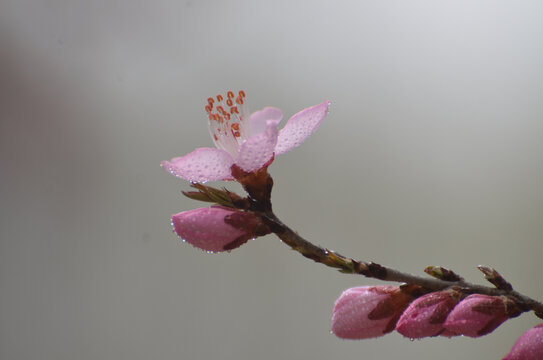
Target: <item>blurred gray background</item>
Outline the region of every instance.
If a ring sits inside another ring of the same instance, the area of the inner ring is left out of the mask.
[[[396,334],[365,341],[342,341],[329,333],[331,309],[336,298],[347,287],[380,283],[361,277],[342,274],[299,256],[271,235],[252,242],[229,254],[209,255],[179,241],[170,228],[169,215],[201,206],[179,194],[189,186],[160,169],[159,162],[210,144],[203,107],[208,96],[229,90],[245,89],[253,111],[268,105],[280,107],[287,116],[329,98],[333,108],[320,129],[301,147],[277,159],[270,169],[276,183],[272,199],[277,215],[311,241],[359,259],[372,260],[420,275],[425,266],[436,264],[452,268],[474,282],[484,283],[475,266],[481,263],[495,267],[522,292],[542,300],[541,259],[543,252],[543,21],[543,2],[531,1],[20,1],[0,1],[0,156],[1,160],[0,297],[0,358],[5,359],[369,359],[459,359],[500,359],[520,334],[539,322],[531,313],[512,320],[484,338],[427,339],[412,342]]]

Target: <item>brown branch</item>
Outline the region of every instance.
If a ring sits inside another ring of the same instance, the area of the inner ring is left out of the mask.
[[[271,210],[262,215],[263,219],[267,222],[272,232],[276,234],[282,241],[304,256],[327,266],[337,268],[341,273],[358,274],[385,281],[399,282],[421,286],[430,292],[442,290],[453,287],[457,288],[466,294],[475,293],[496,296],[505,295],[515,300],[516,304],[524,311],[533,310],[536,316],[543,318],[543,303],[537,301],[508,288],[503,289],[473,284],[463,280],[455,281],[450,281],[413,275],[389,268],[373,262],[357,261],[330,250],[325,249],[311,243],[303,238],[278,219]]]
[[[218,189],[194,182],[191,186],[199,190],[196,192],[183,192],[187,197],[197,200],[216,203],[220,205],[251,212],[261,217],[266,226],[290,247],[306,257],[330,267],[337,268],[341,273],[358,274],[386,281],[400,282],[423,287],[427,292],[438,291],[453,287],[467,294],[475,293],[496,296],[506,296],[515,301],[516,305],[523,311],[533,310],[536,316],[543,318],[543,303],[537,301],[513,290],[511,285],[494,269],[484,266],[477,267],[485,274],[485,278],[496,287],[490,287],[469,283],[453,272],[438,266],[430,266],[424,270],[434,278],[418,276],[403,272],[372,262],[358,261],[344,256],[336,252],[319,247],[304,239],[277,218],[271,208],[271,190],[274,182],[265,168],[253,173],[247,173],[234,166],[233,173],[249,194],[250,198],[244,198],[225,189]]]

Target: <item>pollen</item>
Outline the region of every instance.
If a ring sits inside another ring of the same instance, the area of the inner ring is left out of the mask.
[[[215,141],[228,141],[226,140],[220,140],[225,137],[232,137],[236,139],[242,138],[242,117],[244,114],[244,104],[245,92],[241,90],[236,94],[232,91],[227,91],[224,95],[219,94],[214,97],[209,97],[204,108],[208,116],[212,129],[213,137]]]

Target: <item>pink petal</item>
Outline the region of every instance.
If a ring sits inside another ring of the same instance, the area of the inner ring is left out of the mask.
[[[252,172],[258,170],[272,158],[277,141],[278,131],[278,120],[268,120],[266,124],[266,129],[265,131],[253,136],[242,143],[235,164],[242,168],[245,172]]]
[[[450,332],[471,337],[477,337],[485,335],[491,332],[495,329],[509,317],[506,314],[506,306],[502,298],[479,294],[471,294],[455,306],[455,308],[451,311],[443,325],[445,329]]]
[[[172,161],[164,161],[160,164],[165,170],[178,177],[187,180],[197,182],[202,182],[218,180],[228,180],[232,179],[230,169],[233,164],[233,157],[225,151],[220,149],[210,148],[199,148],[182,157],[177,157],[170,160]]]
[[[280,109],[273,107],[266,107],[261,110],[254,112],[250,117],[248,127],[248,137],[256,135],[266,130],[266,124],[268,120],[275,120],[278,124],[282,119],[283,115]]]
[[[364,339],[382,336],[387,333],[393,330],[395,321],[407,304],[406,298],[401,295],[397,295],[398,291],[398,287],[392,286],[365,286],[352,288],[345,290],[336,301],[333,311],[332,320],[332,331],[336,336],[346,339]]]
[[[275,155],[279,155],[287,152],[298,146],[310,136],[317,129],[328,112],[330,103],[328,100],[322,103],[305,109],[292,116],[288,121],[284,128],[280,131],[275,151]]]
[[[503,360],[539,360],[543,359],[543,324],[540,324],[529,330],[519,337],[512,348],[510,352]]]
[[[241,218],[241,222],[246,223],[248,227],[255,226],[256,218],[251,214],[222,207],[201,208],[176,214],[172,216],[172,224],[175,232],[185,241],[201,249],[212,252],[219,252],[232,249],[238,247],[246,242],[255,235],[249,229],[240,229],[226,223],[225,219],[234,215]]]
[[[403,313],[396,325],[396,330],[401,334],[409,338],[420,338],[439,335],[444,331],[443,324],[447,316],[453,308],[458,303],[458,297],[454,293],[447,291],[442,291],[424,295],[413,301]]]

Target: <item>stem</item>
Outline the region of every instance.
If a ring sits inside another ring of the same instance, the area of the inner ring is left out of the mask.
[[[505,295],[514,299],[517,305],[525,311],[533,310],[536,316],[543,318],[543,303],[537,301],[515,291],[502,290],[497,288],[478,285],[463,281],[446,281],[435,278],[423,277],[406,273],[371,262],[357,261],[313,244],[303,238],[279,220],[271,210],[263,214],[263,218],[269,223],[270,228],[282,241],[301,254],[306,257],[330,267],[338,268],[340,272],[352,274],[360,274],[370,278],[374,278],[385,281],[401,282],[409,284],[418,285],[426,288],[429,292],[443,290],[452,287],[456,287],[466,293],[474,293],[497,296]]]

